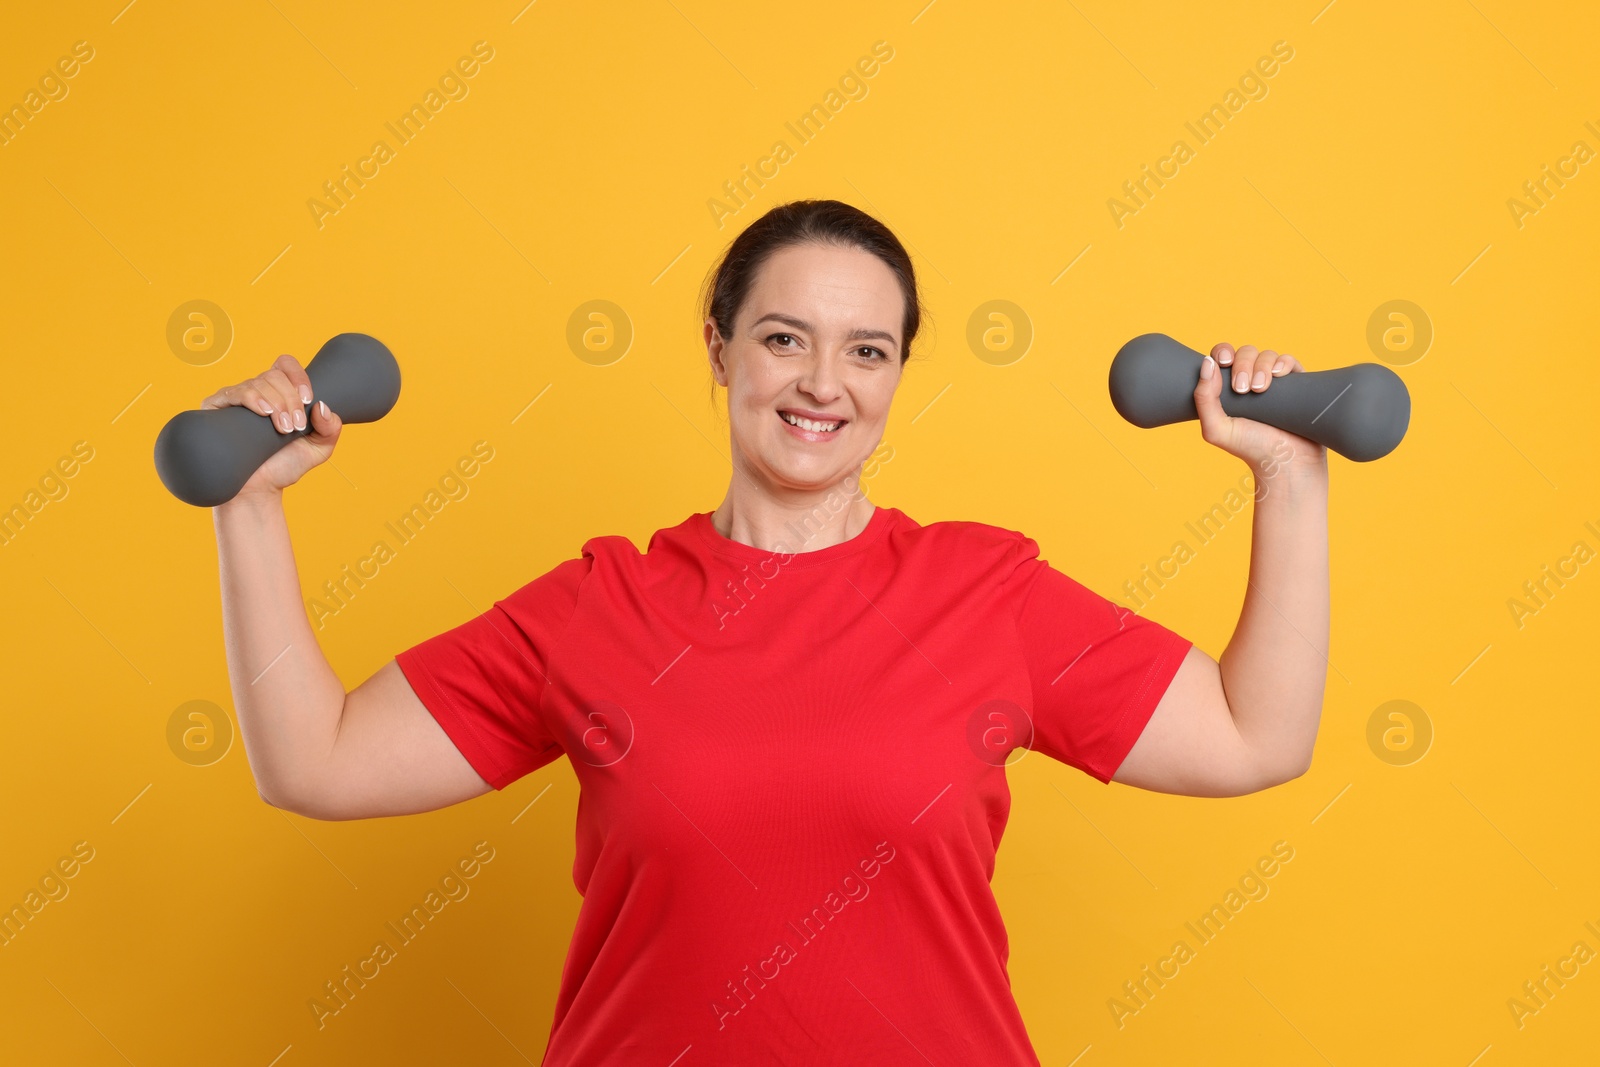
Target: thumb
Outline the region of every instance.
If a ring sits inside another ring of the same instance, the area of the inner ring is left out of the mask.
[[[312,431],[304,439],[316,449],[320,458],[326,458],[338,440],[342,427],[342,420],[321,400],[312,405],[310,427]]]
[[[1207,355],[1202,360],[1200,375],[1194,394],[1194,402],[1201,426],[1202,437],[1206,442],[1221,446],[1230,440],[1232,435],[1232,419],[1224,412],[1220,400],[1225,374],[1218,366],[1215,356]]]

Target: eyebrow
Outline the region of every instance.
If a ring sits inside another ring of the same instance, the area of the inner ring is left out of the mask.
[[[769,312],[753,322],[751,329],[771,319],[807,332],[816,332],[812,325],[799,318],[779,312]],[[892,334],[881,330],[859,327],[847,334],[846,340],[871,339],[884,340],[898,347],[898,339]]]

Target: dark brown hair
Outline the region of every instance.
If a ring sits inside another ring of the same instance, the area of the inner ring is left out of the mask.
[[[784,248],[810,242],[856,248],[879,257],[897,277],[904,299],[900,361],[903,368],[926,311],[919,299],[912,262],[903,245],[888,228],[872,216],[838,200],[803,199],[775,206],[745,229],[731,243],[709,275],[702,294],[702,321],[709,316],[727,340],[760,268],[771,255]]]

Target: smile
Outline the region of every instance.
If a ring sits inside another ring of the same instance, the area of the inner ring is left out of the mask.
[[[826,433],[835,431],[844,424],[844,420],[827,421],[827,422],[809,419],[788,412],[780,411],[779,415],[788,423],[801,429],[816,433]]]

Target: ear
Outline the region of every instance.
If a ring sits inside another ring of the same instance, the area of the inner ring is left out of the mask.
[[[716,382],[719,386],[726,387],[728,383],[727,367],[723,359],[724,342],[713,320],[708,318],[704,324],[703,335],[707,347],[708,357]]]

